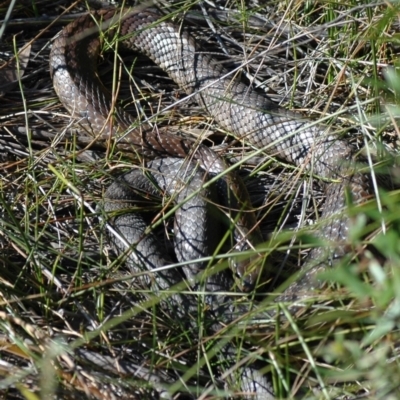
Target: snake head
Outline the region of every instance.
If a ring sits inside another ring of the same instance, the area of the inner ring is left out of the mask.
[[[257,284],[261,282],[262,277],[263,273],[263,265],[261,255],[255,254],[250,256],[244,257],[235,257],[231,259],[230,265],[235,277],[236,282],[242,291],[247,293],[251,291],[255,288]]]

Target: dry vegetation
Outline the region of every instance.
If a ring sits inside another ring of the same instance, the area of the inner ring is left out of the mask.
[[[0,41],[0,56],[6,60],[26,45],[31,46],[27,65],[18,64],[24,75],[12,86],[0,91],[0,298],[0,396],[7,398],[45,399],[54,398],[167,398],[223,398],[225,381],[229,380],[233,398],[235,372],[241,360],[256,361],[273,382],[277,398],[399,399],[400,372],[397,341],[400,304],[399,192],[380,192],[376,199],[360,207],[348,206],[354,221],[348,257],[323,276],[330,284],[290,316],[288,304],[280,306],[281,314],[270,319],[251,314],[243,316],[240,324],[231,324],[212,336],[200,329],[192,333],[178,320],[157,306],[157,299],[138,288],[130,272],[109,247],[97,206],[111,180],[129,167],[129,158],[113,149],[87,148],[75,140],[78,129],[56,98],[49,76],[48,60],[52,37],[70,20],[90,7],[83,2],[35,0],[1,3],[1,14],[14,10]],[[314,119],[323,119],[355,145],[366,159],[388,159],[387,149],[395,152],[399,132],[396,122],[399,111],[400,80],[394,67],[398,62],[398,33],[400,10],[398,2],[352,1],[295,1],[245,2],[231,1],[210,2],[160,2],[161,9],[191,27],[193,34],[228,65],[236,67],[244,63],[242,75],[286,108],[296,109]],[[302,264],[308,249],[299,241],[308,225],[316,220],[324,194],[296,169],[270,157],[261,157],[243,167],[265,233],[267,256],[271,256],[276,273],[251,300],[265,313],[278,307],[266,293],[280,292],[279,285]],[[146,116],[158,114],[157,123],[193,136],[215,134],[209,143],[235,161],[252,150],[234,143],[191,101],[177,103],[185,94],[158,68],[139,55],[126,54],[120,95],[125,107],[135,109],[138,98]],[[216,355],[228,340],[237,347],[237,365],[226,365]],[[100,70],[105,83],[111,88],[113,57],[112,51],[102,57]],[[164,230],[170,230],[171,222],[165,222]],[[130,77],[132,63],[134,82]]]

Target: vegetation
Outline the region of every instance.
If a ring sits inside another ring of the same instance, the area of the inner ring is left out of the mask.
[[[258,163],[241,166],[266,237],[263,249],[275,272],[255,293],[234,298],[256,304],[258,312],[249,312],[214,334],[207,332],[199,320],[197,332],[189,331],[185,323],[156,305],[160,299],[137,283],[135,276],[110,249],[99,208],[105,187],[132,164],[127,155],[113,148],[83,147],[74,134],[79,128],[60,104],[52,88],[48,71],[49,41],[77,13],[89,9],[88,3],[35,1],[0,5],[1,15],[14,11],[0,42],[0,54],[7,58],[29,43],[28,63],[9,64],[17,74],[16,85],[0,92],[0,303],[0,394],[5,398],[158,398],[217,398],[240,395],[239,365],[256,362],[271,379],[278,399],[399,399],[398,325],[400,318],[400,192],[373,187],[375,196],[362,205],[349,204],[347,211],[352,219],[347,256],[319,276],[327,284],[300,305],[274,303],[274,299],[306,259],[309,247],[321,242],[311,236],[310,224],[316,222],[325,198],[317,183],[301,171],[270,156]],[[188,26],[209,51],[230,54],[221,60],[233,67],[243,64],[243,79],[250,80],[279,104],[325,123],[353,143],[375,174],[397,181],[398,170],[394,166],[398,135],[400,80],[398,73],[398,2],[356,1],[288,1],[166,2],[160,8]],[[179,101],[185,96],[163,72],[139,54],[127,55],[121,68],[112,73],[116,52],[110,51],[101,58],[100,75],[109,89],[121,75],[120,98],[127,110],[140,108],[146,118],[157,113],[157,123],[196,137],[214,135],[209,141],[221,153],[229,153],[232,162],[254,151],[248,145],[236,145],[232,139],[226,152],[226,136],[195,103]],[[224,363],[218,355],[229,341],[237,349],[237,364]],[[171,221],[161,218],[161,230],[171,232]]]

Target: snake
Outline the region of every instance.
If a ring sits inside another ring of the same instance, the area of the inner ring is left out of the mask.
[[[329,127],[306,118],[302,114],[288,110],[275,103],[263,93],[243,82],[238,74],[230,70],[200,48],[196,41],[185,28],[173,22],[154,9],[106,9],[92,12],[77,19],[66,26],[53,42],[50,57],[50,71],[54,88],[61,102],[68,111],[96,141],[114,140],[118,148],[137,154],[147,160],[171,157],[185,159],[198,164],[206,173],[216,176],[227,170],[227,163],[205,145],[160,129],[147,122],[141,123],[134,117],[115,105],[111,96],[97,77],[96,68],[101,42],[112,42],[118,35],[118,46],[140,52],[148,57],[171,77],[186,94],[193,97],[221,128],[229,132],[240,141],[264,153],[294,165],[310,176],[319,178],[325,192],[325,197],[318,234],[320,238],[336,245],[327,255],[326,248],[321,247],[312,249],[309,258],[313,268],[305,271],[302,278],[289,287],[278,299],[283,300],[291,299],[311,290],[317,285],[314,278],[317,271],[345,254],[350,221],[343,211],[346,205],[346,190],[351,194],[353,203],[363,202],[370,194],[369,178],[356,170],[354,150],[348,141],[337,136]],[[243,187],[234,177],[228,179],[227,186],[239,198]],[[243,222],[244,237],[252,230]],[[256,274],[250,274],[252,280]]]

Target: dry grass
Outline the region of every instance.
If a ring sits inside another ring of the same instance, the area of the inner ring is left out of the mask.
[[[286,318],[276,316],[271,319],[250,314],[211,336],[200,329],[195,333],[156,306],[158,300],[136,286],[129,271],[110,249],[96,208],[108,183],[130,166],[127,157],[113,149],[91,148],[85,152],[73,134],[77,130],[53,92],[48,70],[49,41],[76,13],[86,10],[84,3],[74,7],[69,1],[54,2],[44,1],[17,4],[0,46],[0,51],[12,54],[30,41],[32,45],[29,63],[19,84],[0,99],[0,299],[2,307],[0,314],[0,393],[6,398],[157,398],[168,393],[178,398],[201,398],[209,387],[208,398],[222,398],[226,379],[234,392],[237,366],[224,365],[215,354],[229,340],[237,347],[238,360],[256,360],[272,380],[278,398],[394,399],[399,398],[397,344],[400,286],[398,267],[400,263],[399,242],[398,192],[379,194],[379,201],[348,209],[354,219],[349,257],[324,276],[333,286],[317,294],[291,316],[287,311],[289,305],[279,306]],[[243,78],[252,80],[282,106],[298,110],[314,119],[323,119],[364,153],[383,154],[383,148],[396,149],[399,83],[396,71],[383,75],[389,65],[397,65],[398,4],[394,3],[350,2],[269,2],[267,6],[253,2],[218,2],[216,6],[184,3],[164,4],[163,10],[184,17],[198,39],[232,68],[251,58],[243,67]],[[266,255],[275,244],[281,251],[273,257],[277,280],[268,281],[265,291],[272,292],[303,263],[307,251],[293,238],[298,229],[316,220],[324,197],[317,184],[311,188],[308,177],[301,177],[296,169],[268,156],[246,166],[244,174],[253,176],[247,182],[255,200],[266,238]],[[132,100],[133,92],[147,117],[159,113],[157,123],[196,136],[211,136],[217,151],[226,153],[225,136],[194,102],[177,103],[185,96],[163,72],[139,55],[126,55],[120,96],[129,110],[137,106]],[[111,88],[113,55],[104,58],[99,71]],[[232,161],[252,151],[232,142],[228,145]],[[279,307],[261,293],[257,299],[258,309],[266,312]],[[135,86],[129,78],[133,61]]]

